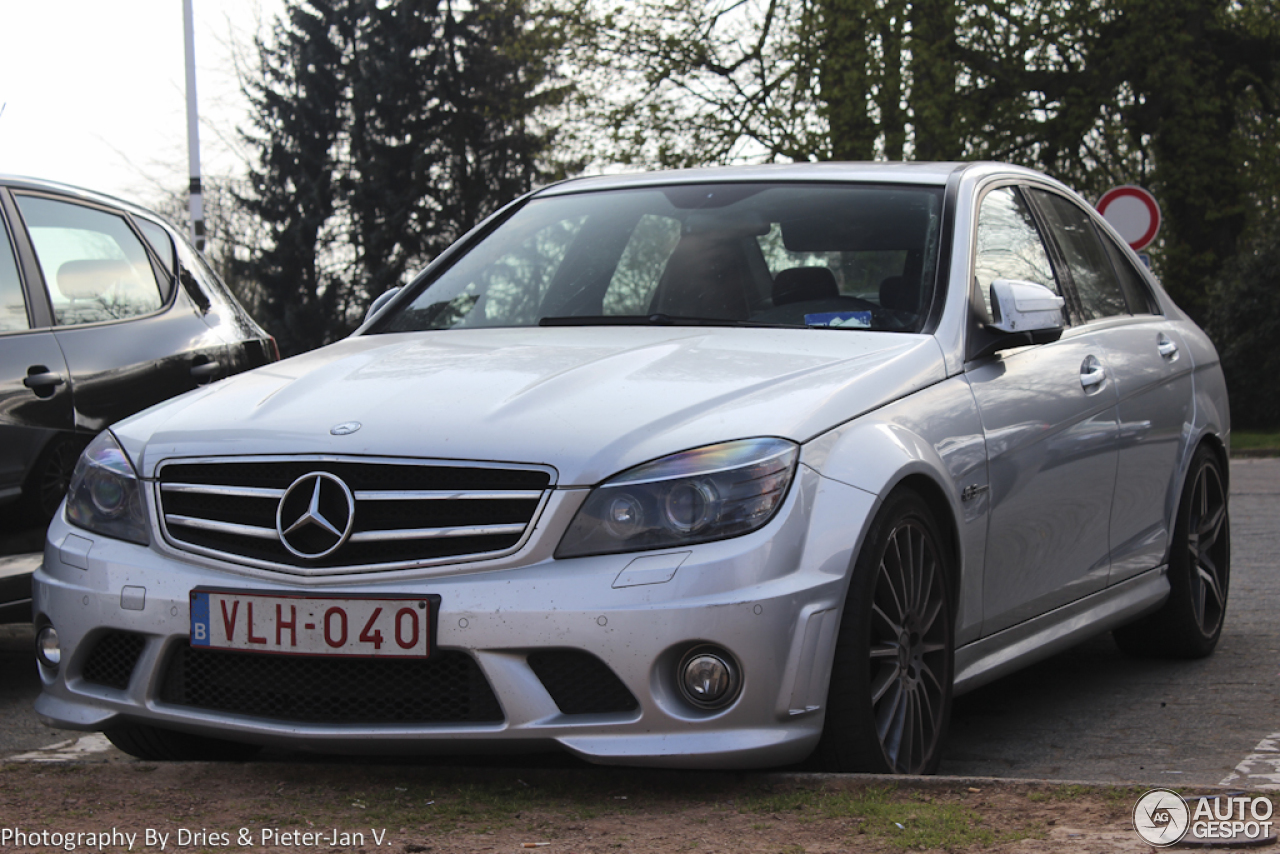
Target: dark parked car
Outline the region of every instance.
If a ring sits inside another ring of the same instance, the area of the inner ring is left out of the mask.
[[[253,321],[195,249],[156,214],[116,199],[59,184],[30,179],[0,176],[0,504],[37,524],[47,522],[57,510],[78,457],[89,441],[108,425],[173,396],[279,358],[273,339]],[[28,607],[0,607],[0,619],[27,619]]]

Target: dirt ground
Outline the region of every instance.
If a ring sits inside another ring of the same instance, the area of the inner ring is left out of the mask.
[[[264,763],[244,764],[0,764],[0,851],[329,852],[333,854],[544,851],[548,854],[603,852],[759,852],[763,854],[820,854],[824,852],[979,851],[1003,854],[1152,852],[1131,827],[1131,811],[1142,789],[943,779],[905,782],[841,776],[657,772],[610,769],[519,769]]]

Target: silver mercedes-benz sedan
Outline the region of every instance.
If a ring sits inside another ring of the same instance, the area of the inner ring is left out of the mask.
[[[405,288],[374,305],[364,326],[346,341],[205,387],[116,424],[87,448],[48,540],[34,595],[43,720],[57,727],[103,731],[126,752],[149,759],[247,756],[262,745],[363,753],[561,748],[596,763],[725,768],[814,760],[833,769],[929,773],[942,755],[952,697],[1107,629],[1131,653],[1191,657],[1210,654],[1222,630],[1229,577],[1227,397],[1216,351],[1120,239],[1076,194],[1039,173],[999,164],[808,164],[672,172],[566,181],[512,202],[442,255]]]

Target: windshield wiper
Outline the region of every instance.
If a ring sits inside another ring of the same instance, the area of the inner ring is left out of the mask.
[[[611,326],[616,325],[691,326],[752,327],[771,327],[786,326],[786,324],[774,324],[732,319],[677,316],[659,313],[647,315],[619,315],[544,317],[539,320],[538,325],[545,327],[568,326]]]

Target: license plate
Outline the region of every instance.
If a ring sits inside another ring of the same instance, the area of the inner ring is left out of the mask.
[[[435,595],[407,597],[385,596],[339,597],[265,594],[243,591],[197,589],[190,592],[191,646],[200,648],[285,654],[381,658],[426,658],[431,654],[434,631],[434,614],[440,598]]]

